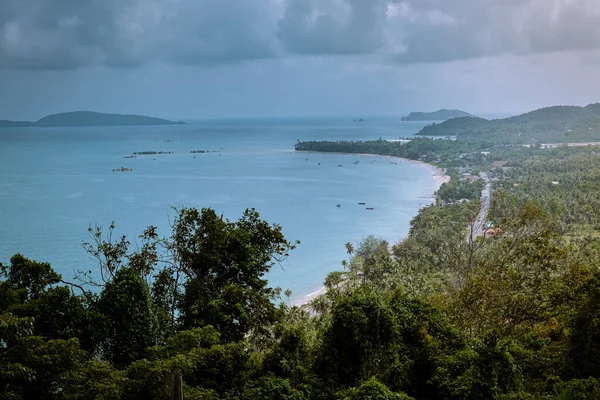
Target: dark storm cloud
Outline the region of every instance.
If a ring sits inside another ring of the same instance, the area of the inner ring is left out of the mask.
[[[272,2],[268,0],[47,0],[1,0],[0,5],[0,66],[5,67],[51,69],[74,68],[90,65],[103,65],[129,67],[152,63],[182,64],[187,65],[219,63],[261,58],[272,58],[275,53],[276,40],[272,34],[274,23]]]
[[[283,18],[279,21],[277,35],[286,50],[293,53],[318,55],[325,54],[342,54],[371,53],[382,47],[385,39],[383,26],[387,1],[375,0],[287,0]]]
[[[195,65],[233,63],[248,60],[284,57],[291,55],[368,55],[375,59],[404,63],[425,62],[440,62],[506,54],[526,54],[581,49],[600,48],[600,0],[273,0],[1,0],[0,5],[0,68],[64,69],[98,65],[129,67],[151,64]]]
[[[593,0],[459,0],[450,1],[422,0],[409,3],[396,3],[404,6],[404,14],[399,13],[400,19],[404,19],[406,24],[401,30],[402,43],[406,46],[404,52],[392,55],[395,60],[406,62],[433,62],[473,58],[506,54],[527,54],[600,48],[600,2]],[[394,23],[389,25],[394,29]]]
[[[280,22],[278,36],[287,51],[301,54],[354,53],[377,54],[398,62],[440,62],[505,54],[523,54],[581,49],[600,48],[600,1],[596,0],[350,0],[288,0],[284,16]]]

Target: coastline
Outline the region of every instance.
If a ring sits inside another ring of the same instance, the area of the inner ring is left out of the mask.
[[[420,165],[427,168],[432,172],[432,176],[436,183],[434,194],[445,183],[450,182],[450,176],[446,175],[444,169],[441,168],[423,161],[409,159],[395,156],[364,153],[329,152],[325,152],[304,150],[293,150],[294,152],[303,153],[326,154],[339,154],[374,157],[381,157],[400,160],[401,161]],[[294,302],[293,306],[301,307],[305,306],[314,299],[324,294],[327,289],[323,286],[315,291],[306,295],[301,299]]]
[[[332,152],[325,152],[305,150],[292,150],[292,152],[302,153],[325,154],[339,154],[361,156],[376,157],[380,157],[399,160],[411,163],[420,165],[429,169],[434,173],[432,175],[435,180],[437,184],[435,191],[439,190],[442,184],[450,182],[450,176],[446,175],[444,169],[423,161],[417,160],[413,160],[406,158],[396,156],[365,153]]]

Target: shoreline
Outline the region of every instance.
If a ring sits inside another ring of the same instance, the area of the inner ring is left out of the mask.
[[[450,182],[450,176],[446,175],[444,169],[420,160],[413,160],[401,157],[388,155],[384,155],[365,153],[328,152],[326,152],[303,150],[293,150],[294,152],[301,153],[328,154],[339,154],[360,156],[379,157],[389,158],[420,165],[427,168],[431,171],[436,184],[436,187],[432,195],[439,190],[444,183]],[[303,298],[292,303],[293,306],[302,307],[306,306],[312,300],[322,295],[326,292],[326,288],[322,286],[317,290],[312,292],[302,297]]]
[[[413,160],[406,158],[396,156],[388,155],[383,155],[367,153],[359,153],[337,152],[326,152],[306,150],[293,150],[293,152],[302,153],[325,154],[335,154],[352,155],[359,156],[380,157],[399,160],[411,163],[420,165],[429,169],[433,172],[433,177],[437,184],[435,191],[439,190],[442,184],[450,182],[450,176],[446,175],[444,169],[429,163],[423,161],[417,160]]]

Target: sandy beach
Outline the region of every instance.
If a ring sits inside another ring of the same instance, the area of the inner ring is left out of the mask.
[[[429,169],[432,173],[432,176],[436,183],[435,192],[445,183],[450,182],[450,176],[446,175],[443,169],[422,161],[412,160],[405,158],[387,155],[382,155],[363,153],[324,152],[310,151],[295,150],[296,152],[322,154],[344,154],[365,157],[379,157],[399,160],[399,161],[417,164]],[[321,287],[320,289],[308,294],[301,299],[294,302],[294,305],[299,307],[304,306],[317,297],[323,295],[326,291],[326,287]]]

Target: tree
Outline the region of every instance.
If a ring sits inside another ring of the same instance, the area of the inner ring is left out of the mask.
[[[355,388],[344,391],[341,393],[341,397],[353,400],[410,400],[414,399],[404,393],[393,393],[387,386],[380,382],[376,378],[372,377]]]
[[[23,290],[26,298],[34,298],[40,295],[49,285],[57,283],[61,281],[60,275],[55,272],[48,263],[37,262],[29,260],[20,254],[15,254],[10,261],[10,266],[5,266],[0,263],[0,276],[5,277],[7,285],[16,290]]]
[[[331,314],[331,321],[324,333],[323,345],[320,357],[317,363],[320,374],[328,379],[331,384],[337,384],[343,387],[352,387],[362,379],[383,374],[397,355],[397,332],[394,317],[392,312],[382,298],[373,290],[367,287],[361,287],[353,291],[339,296],[335,302]]]
[[[348,257],[349,258],[348,263],[350,263],[352,254],[354,253],[354,248],[351,242],[347,242],[345,245],[347,251]]]
[[[185,208],[180,210],[174,224],[173,240],[187,278],[185,285],[185,293],[180,304],[181,321],[184,329],[212,325],[220,331],[225,341],[240,341],[249,332],[264,332],[267,327],[277,320],[277,310],[272,302],[279,294],[279,290],[268,287],[265,275],[276,262],[282,261],[295,246],[288,242],[284,237],[279,226],[269,224],[261,219],[255,210],[246,210],[241,218],[235,223],[217,216],[213,209],[198,210]]]
[[[124,368],[132,362],[144,357],[146,353],[146,349],[156,343],[156,321],[154,317],[148,285],[139,272],[127,267],[122,267],[115,272],[114,280],[107,283],[102,291],[96,308],[105,318],[104,338],[101,349],[102,355],[117,368]]]
[[[575,376],[579,378],[600,377],[600,272],[596,272],[594,276],[580,288],[583,297],[577,306],[575,314],[570,324],[571,331],[570,340],[569,353]]]

